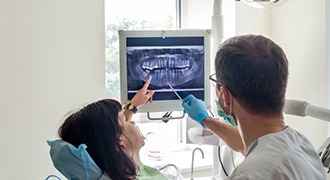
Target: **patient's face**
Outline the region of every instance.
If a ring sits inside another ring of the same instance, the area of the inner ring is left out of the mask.
[[[135,126],[135,122],[133,121],[126,120],[126,119],[122,110],[118,115],[119,119],[118,120],[123,129],[123,134],[122,138],[128,148],[129,147],[131,146],[130,144],[132,143],[132,147],[130,147],[135,149],[133,150],[139,150],[143,147],[145,143],[144,141],[144,137],[141,133],[139,129]]]

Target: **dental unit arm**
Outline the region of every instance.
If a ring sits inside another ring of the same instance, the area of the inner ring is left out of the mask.
[[[295,100],[289,99],[285,101],[284,111],[285,113],[290,115],[294,115],[303,117],[308,116],[323,120],[329,122],[330,122],[330,110],[325,108],[312,105],[305,101]],[[328,137],[328,138],[321,146],[318,150],[317,152],[320,157],[321,160],[324,167],[328,169],[327,173],[329,173],[330,171],[330,137]]]
[[[233,162],[236,157],[237,153],[232,150],[219,139],[216,135],[212,135],[211,137],[209,136],[204,137],[202,143],[205,144],[213,145],[213,163],[212,168],[213,170],[212,179],[224,178],[228,177],[234,169],[234,165]],[[213,0],[213,4],[212,25],[211,33],[212,43],[212,52],[211,59],[214,59],[216,53],[220,45],[223,41],[224,35],[224,20],[222,12],[222,4],[223,0]]]

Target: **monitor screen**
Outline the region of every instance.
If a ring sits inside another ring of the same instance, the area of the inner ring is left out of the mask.
[[[170,86],[171,85],[183,100],[187,95],[192,94],[197,98],[202,100],[206,100],[209,93],[207,93],[209,83],[207,79],[209,74],[210,65],[209,60],[209,34],[207,30],[174,30],[170,31],[123,31],[119,32],[120,37],[121,85],[121,97],[122,101],[133,98],[137,91],[142,88],[149,76],[153,76],[148,89],[156,91],[153,97],[153,103],[138,110],[144,112],[169,111],[182,110],[181,103],[178,96],[173,91]]]

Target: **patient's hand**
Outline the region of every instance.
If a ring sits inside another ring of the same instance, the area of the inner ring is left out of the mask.
[[[131,101],[131,102],[134,106],[139,107],[143,105],[143,104],[147,104],[149,101],[151,104],[152,100],[152,97],[154,93],[154,91],[153,90],[149,90],[147,89],[151,81],[152,77],[150,75],[149,77],[145,84],[144,85],[137,93],[133,98]]]

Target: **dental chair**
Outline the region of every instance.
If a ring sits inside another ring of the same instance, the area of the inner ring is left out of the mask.
[[[98,167],[92,158],[91,158],[86,149],[88,147],[84,144],[82,144],[77,148],[71,144],[65,141],[59,139],[57,140],[48,140],[47,142],[50,147],[50,154],[54,167],[63,175],[68,179],[73,180],[71,179],[88,180],[111,180],[111,178]],[[157,168],[160,172],[164,174],[169,180],[179,180],[184,178],[180,173],[180,169],[173,164],[166,164],[166,165],[158,167]],[[47,180],[52,177],[59,179],[59,177],[53,175],[49,175],[46,179]],[[173,172],[173,168],[170,167],[175,167]]]
[[[68,142],[61,140],[56,140],[52,141],[48,140],[47,142],[50,147],[50,154],[54,167],[63,175],[68,179],[92,180],[110,180],[112,179],[106,175],[108,174],[103,174],[102,170],[98,167],[92,158],[91,158],[86,149],[88,147],[84,144],[82,144],[77,148]]]

